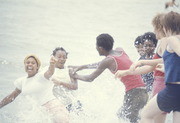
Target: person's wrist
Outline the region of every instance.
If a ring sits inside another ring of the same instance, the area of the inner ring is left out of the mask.
[[[50,63],[50,67],[55,67],[55,63]]]
[[[143,66],[144,64],[142,60],[140,63],[140,66]]]
[[[126,70],[123,75],[124,76],[126,76],[130,74],[132,72],[128,70]]]
[[[76,79],[78,79],[78,76],[75,72],[74,77]]]

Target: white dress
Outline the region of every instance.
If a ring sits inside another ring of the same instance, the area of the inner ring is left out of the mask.
[[[38,73],[34,76],[29,78],[27,78],[27,76],[22,77],[17,79],[14,83],[15,87],[19,89],[20,90],[21,90],[22,95],[26,95],[30,96],[33,100],[38,101],[36,102],[40,105],[42,105],[51,100],[57,98],[53,95],[52,88],[53,90],[53,85],[54,85],[51,81],[47,80],[44,76],[44,73]]]

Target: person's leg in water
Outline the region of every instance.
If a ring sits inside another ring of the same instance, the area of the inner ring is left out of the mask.
[[[160,114],[154,118],[154,123],[165,123],[167,113],[164,113]]]
[[[58,99],[53,99],[55,100],[52,100],[43,105],[45,108],[46,106],[46,109],[52,116],[53,123],[69,123],[69,114],[65,107]]]
[[[157,102],[157,95],[156,95],[151,99],[149,101],[142,111],[141,116],[141,118],[140,123],[153,123],[155,118],[157,117],[155,116],[158,116],[164,113],[164,112],[159,109]]]
[[[126,93],[124,97],[124,103],[122,107],[123,108],[120,108],[117,114],[119,118],[126,119],[130,121],[130,123],[138,123],[139,117],[139,112],[144,106],[147,102],[148,98],[148,93],[147,95],[146,89],[136,88],[134,89],[133,89],[127,92]]]
[[[160,77],[159,76],[155,77],[153,84],[152,96],[154,96],[159,93],[159,92],[165,88],[164,77]],[[167,113],[161,113],[163,114],[159,114],[159,115],[155,117],[154,122],[155,123],[164,123],[165,122]]]
[[[178,111],[174,112],[173,113],[173,123],[179,123],[180,121],[180,112],[176,112]]]

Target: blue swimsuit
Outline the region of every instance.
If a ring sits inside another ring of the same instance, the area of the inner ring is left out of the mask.
[[[158,106],[160,109],[161,110],[167,112],[176,111],[180,112],[180,84],[173,84],[176,82],[180,82],[180,57],[175,53],[171,53],[166,50],[163,55],[163,57],[165,68],[165,79],[166,85],[165,89],[164,89],[158,94],[157,99]]]

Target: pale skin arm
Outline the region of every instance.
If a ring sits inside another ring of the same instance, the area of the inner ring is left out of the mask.
[[[155,67],[156,66],[150,66],[146,65],[144,66],[136,68],[133,72],[131,69],[123,70],[118,70],[115,74],[115,78],[120,78],[124,76],[131,75],[139,75],[148,73],[154,71]]]
[[[4,98],[0,103],[0,108],[1,108],[10,103],[14,101],[17,96],[21,93],[21,90],[20,90],[16,88],[13,92]]]
[[[113,63],[113,59],[107,58],[106,58],[102,61],[101,61],[97,69],[89,75],[80,75],[76,73],[75,74],[71,73],[70,74],[71,76],[77,79],[88,82],[91,82],[96,78],[107,68],[108,68],[111,63],[112,61]]]
[[[145,65],[151,66],[155,67],[157,64],[162,63],[163,63],[163,59],[161,58],[159,59],[145,60],[140,60],[135,63],[132,64],[130,68],[131,71],[133,71],[138,67]]]
[[[47,79],[49,79],[54,73],[55,69],[55,65],[57,62],[57,60],[53,55],[50,60],[50,64],[48,70],[44,73],[44,77]]]
[[[54,78],[51,80],[55,83],[54,84],[62,86],[70,90],[77,90],[78,88],[78,86],[77,79],[70,77],[71,81],[70,83],[66,83]],[[69,69],[69,73],[72,72],[72,69]]]
[[[164,64],[161,64],[161,63],[157,65],[155,69],[158,71],[160,71],[164,73],[165,72],[164,68]]]

